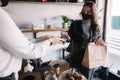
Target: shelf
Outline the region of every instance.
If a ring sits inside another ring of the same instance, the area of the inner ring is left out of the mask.
[[[29,32],[36,32],[34,33],[40,32],[44,32],[57,31],[67,31],[69,29],[65,29],[58,28],[54,29],[49,29],[37,30],[28,29],[24,30],[26,29],[20,31],[24,32],[22,33]]]
[[[24,33],[32,32],[33,33],[33,37],[36,38],[37,33],[40,32],[46,32],[59,31],[68,31],[68,29],[57,28],[55,29],[49,29],[37,30],[28,29],[30,30],[26,29],[27,30],[20,30]]]
[[[75,3],[69,2],[39,2],[27,1],[9,1],[12,3],[26,3],[39,4],[45,4],[58,5],[70,5],[79,6],[85,4],[82,2]]]

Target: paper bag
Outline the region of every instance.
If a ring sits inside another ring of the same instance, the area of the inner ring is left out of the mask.
[[[104,44],[105,45],[95,45],[95,43],[93,42],[91,43],[89,43],[85,51],[85,52],[82,63],[83,66],[89,69],[94,68],[100,66],[105,66],[106,64],[107,48],[108,47]]]

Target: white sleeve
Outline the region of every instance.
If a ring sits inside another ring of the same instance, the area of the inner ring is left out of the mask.
[[[1,46],[5,49],[10,53],[12,54],[10,55],[15,55],[16,57],[28,59],[38,58],[42,56],[45,52],[46,50],[50,45],[50,40],[46,40],[40,43],[38,43],[34,44],[27,39],[18,28],[9,15],[1,8],[0,9],[0,46]]]
[[[36,39],[34,38],[30,39],[27,39],[30,41],[34,43],[36,43]]]

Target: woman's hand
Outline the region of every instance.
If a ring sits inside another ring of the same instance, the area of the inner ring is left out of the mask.
[[[103,45],[104,41],[101,39],[96,39],[95,42],[96,45]]]
[[[70,37],[67,32],[63,32],[65,31],[61,32],[61,38],[68,39],[70,39]]]

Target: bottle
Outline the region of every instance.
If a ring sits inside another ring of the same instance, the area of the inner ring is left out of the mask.
[[[24,72],[32,72],[34,68],[30,63],[32,62],[29,60],[27,60],[27,64],[24,68]]]
[[[45,71],[45,80],[51,80],[50,75],[49,76],[48,71]]]
[[[53,80],[58,80],[57,77],[57,75],[55,74],[53,74]]]

